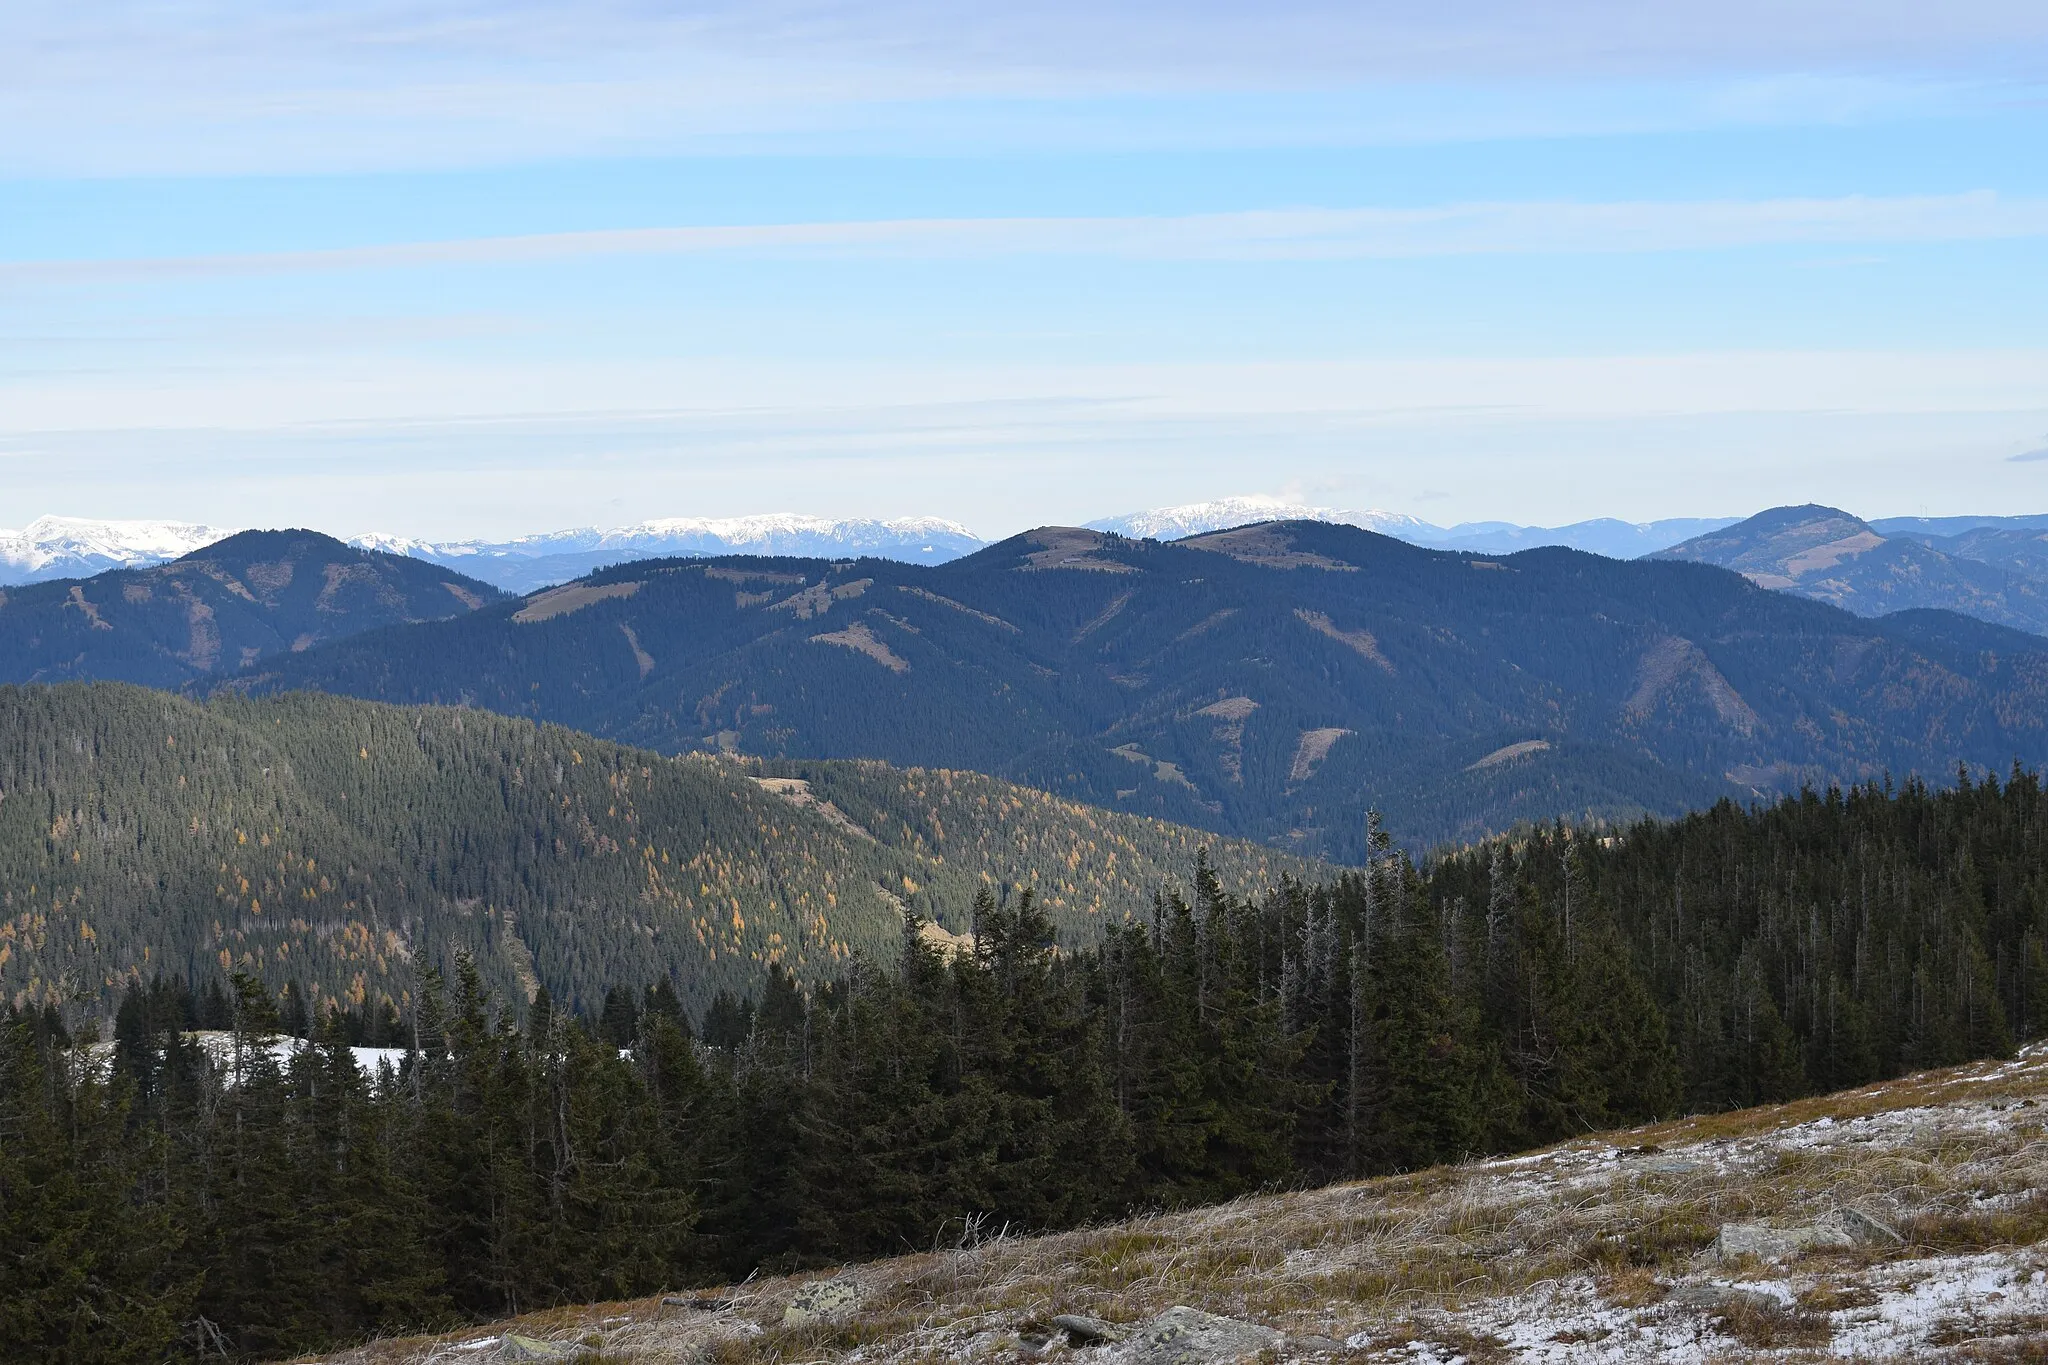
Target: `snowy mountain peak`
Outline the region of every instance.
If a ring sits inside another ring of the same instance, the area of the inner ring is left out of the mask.
[[[233,534],[231,530],[190,523],[156,520],[109,520],[44,515],[18,531],[0,531],[0,581],[17,582],[100,573],[110,569],[144,567],[177,558]]]
[[[959,523],[931,516],[888,519],[851,518],[839,519],[797,514],[758,514],[729,518],[697,518],[681,517],[654,519],[617,531],[606,533],[609,538],[669,535],[710,535],[729,540],[755,539],[794,534],[841,536],[880,533],[891,535],[944,533],[973,538],[973,533]]]
[[[961,523],[937,517],[871,518],[830,518],[790,513],[771,513],[724,518],[660,517],[617,529],[578,528],[534,534],[498,542],[475,540],[435,542],[376,533],[353,536],[349,544],[438,562],[517,593],[560,582],[621,561],[661,557],[708,557],[737,554],[831,557],[868,555],[920,563],[939,563],[975,551],[987,543]]]
[[[1265,521],[1280,520],[1308,520],[1347,524],[1407,539],[1437,531],[1436,527],[1404,514],[1373,510],[1350,511],[1309,506],[1262,495],[1244,495],[1136,512],[1086,523],[1088,527],[1136,538],[1168,540]]]

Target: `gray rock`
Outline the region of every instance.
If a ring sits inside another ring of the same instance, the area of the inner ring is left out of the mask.
[[[1282,1343],[1282,1335],[1272,1329],[1178,1305],[1160,1314],[1119,1347],[1115,1359],[1122,1365],[1229,1365],[1250,1360]]]
[[[1660,1158],[1645,1161],[1640,1168],[1649,1173],[1671,1175],[1682,1175],[1696,1173],[1704,1169],[1702,1163],[1682,1158]]]
[[[1051,1326],[1067,1334],[1070,1344],[1077,1346],[1097,1345],[1121,1340],[1124,1334],[1123,1330],[1099,1318],[1076,1314],[1061,1314],[1050,1319]]]
[[[586,1349],[579,1344],[550,1342],[514,1334],[506,1333],[500,1340],[499,1359],[503,1361],[530,1362],[568,1362],[586,1354]]]
[[[861,1288],[857,1281],[849,1279],[810,1281],[800,1287],[785,1310],[782,1321],[786,1327],[836,1319],[845,1315],[857,1307],[861,1298]]]
[[[1832,1221],[1785,1228],[1774,1228],[1767,1225],[1732,1223],[1722,1225],[1712,1249],[1714,1256],[1725,1261],[1749,1255],[1768,1262],[1786,1260],[1815,1248],[1846,1248],[1856,1244],[1850,1234]]]

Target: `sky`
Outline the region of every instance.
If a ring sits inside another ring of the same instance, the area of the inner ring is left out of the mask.
[[[1256,494],[1454,522],[1743,515],[1780,502],[1824,501],[1869,516],[2048,512],[2048,6],[2004,0],[1609,0],[936,3],[332,0],[10,0],[0,8],[0,526],[54,513],[457,538],[761,512],[956,518],[984,536],[1225,495]]]

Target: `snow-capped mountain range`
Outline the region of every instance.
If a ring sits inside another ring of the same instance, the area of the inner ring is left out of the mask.
[[[231,530],[191,523],[151,520],[114,520],[42,516],[18,531],[0,529],[0,583],[8,584],[93,575],[112,569],[142,567],[177,558],[235,533]]]
[[[532,535],[500,543],[477,540],[434,542],[371,534],[355,537],[349,542],[363,548],[409,555],[455,569],[510,591],[521,592],[578,577],[606,565],[634,559],[748,554],[832,558],[866,555],[919,563],[940,563],[980,549],[986,542],[959,523],[938,518],[835,519],[795,514],[765,514],[732,518],[662,518],[615,530],[584,528]]]
[[[766,514],[727,518],[662,517],[619,529],[579,528],[525,536],[503,541],[422,539],[371,533],[350,537],[350,545],[434,562],[519,594],[571,579],[616,562],[645,558],[754,554],[833,558],[867,555],[919,563],[940,563],[971,553],[989,543],[961,523],[940,518],[830,518],[796,514]],[[1237,496],[1134,512],[1087,522],[1089,527],[1134,537],[1170,539],[1267,520],[1306,519],[1352,524],[1432,548],[1503,554],[1544,545],[1562,545],[1622,559],[1648,554],[1733,523],[1737,518],[1675,519],[1637,524],[1602,518],[1551,528],[1488,521],[1441,527],[1401,513],[1316,507],[1265,496]],[[229,529],[183,522],[42,516],[20,531],[0,531],[0,584],[89,576],[109,569],[144,567],[174,559],[234,533]]]
[[[1086,527],[1130,537],[1169,540],[1268,520],[1312,520],[1353,525],[1404,539],[1416,539],[1420,534],[1441,533],[1439,529],[1408,515],[1375,510],[1348,511],[1309,506],[1261,496],[1238,496],[1170,507],[1156,508],[1088,522]]]

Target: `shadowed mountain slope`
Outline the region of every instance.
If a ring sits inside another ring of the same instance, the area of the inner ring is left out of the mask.
[[[234,674],[264,655],[302,649],[363,630],[461,615],[504,597],[500,590],[444,568],[403,557],[359,550],[313,531],[243,531],[167,564],[10,588],[0,595],[0,683],[119,680],[172,689],[209,675]]]
[[[1360,858],[1364,810],[1376,804],[1411,844],[1469,837],[1525,819],[1676,811],[1727,796],[1841,780],[2048,759],[2048,642],[1953,616],[1930,622],[1864,620],[1700,564],[1612,560],[1554,548],[1495,558],[1429,551],[1345,525],[1273,522],[1159,545],[1071,527],[1036,530],[946,565],[754,559],[637,563],[452,621],[377,632],[275,660],[239,685],[262,691],[307,687],[382,700],[471,705],[549,720],[664,751],[738,751],[773,757],[879,757],[895,763],[978,769],[1088,802],[1225,831],[1348,862]]]

